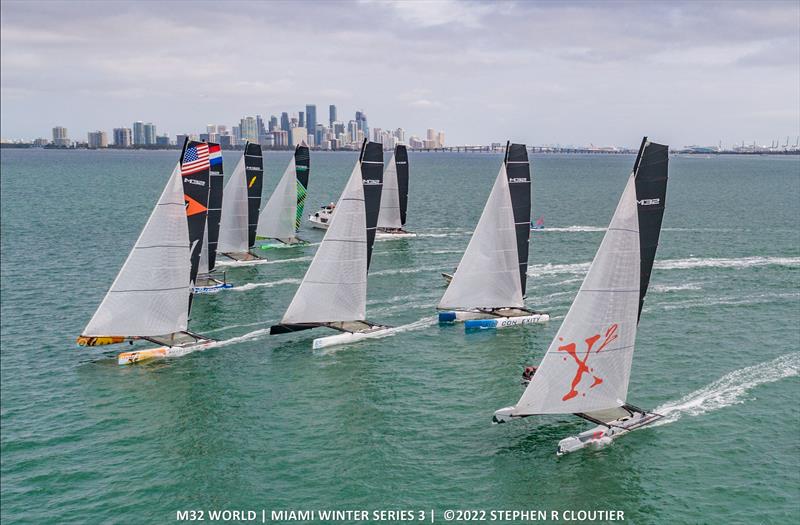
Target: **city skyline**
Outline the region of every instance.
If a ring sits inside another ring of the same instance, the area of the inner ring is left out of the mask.
[[[209,122],[231,122],[236,115],[271,114],[304,100],[338,100],[342,106],[367,108],[373,121],[418,130],[447,129],[450,143],[479,144],[507,138],[531,144],[608,144],[634,147],[644,133],[673,144],[761,143],[800,135],[800,36],[797,31],[798,2],[609,3],[558,2],[357,2],[224,4],[196,2],[200,9],[186,10],[181,3],[135,4],[4,2],[0,5],[2,135],[6,138],[47,137],[52,125],[66,125],[76,135],[99,129],[108,130],[144,117],[171,133],[202,128]],[[254,39],[242,52],[239,35],[270,34],[269,40]],[[325,104],[317,104],[315,122],[327,122]]]

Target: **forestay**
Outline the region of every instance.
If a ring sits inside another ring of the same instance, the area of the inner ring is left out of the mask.
[[[438,306],[441,309],[469,309],[478,308],[523,307],[515,226],[508,180],[505,163],[503,163],[474,233],[453,277]]]
[[[364,320],[366,316],[367,260],[367,244],[365,202],[360,159],[356,164],[345,188],[337,204],[328,229],[307,272],[282,320],[283,324],[302,323],[321,323]]]
[[[626,400],[636,332],[640,286],[640,247],[635,180],[632,174],[589,271],[565,319],[531,382],[513,411],[513,415],[592,412],[622,406]]]
[[[175,168],[159,200],[128,257],[99,307],[83,332],[83,336],[156,336],[186,330],[188,323],[188,308],[190,293],[190,265],[189,236],[180,167],[179,163]]]

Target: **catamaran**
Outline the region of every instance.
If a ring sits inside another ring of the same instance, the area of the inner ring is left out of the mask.
[[[209,185],[208,210],[200,257],[198,273],[193,290],[194,294],[214,293],[233,286],[227,282],[225,272],[215,272],[215,268],[223,192],[223,161],[220,144],[208,143],[210,168]]]
[[[438,306],[440,324],[464,320],[466,329],[500,328],[547,321],[549,314],[527,309],[524,304],[530,230],[531,182],[529,162],[525,145],[508,143],[500,170],[481,216],[467,248]],[[443,274],[446,280],[450,274]]]
[[[375,238],[382,239],[391,239],[416,237],[416,234],[403,230],[406,223],[407,211],[409,179],[409,170],[407,150],[405,145],[397,145],[384,174],[377,233]]]
[[[382,144],[365,141],[357,162],[335,208],[329,227],[302,281],[280,323],[271,327],[270,334],[280,334],[326,326],[342,333],[336,335],[314,339],[312,348],[317,349],[385,335],[392,328],[366,321],[367,276],[374,242],[382,188],[383,166]]]
[[[542,361],[531,376],[529,385],[516,405],[497,410],[492,421],[499,423],[539,414],[574,414],[599,426],[560,441],[557,450],[558,456],[590,445],[601,446],[630,431],[652,423],[663,416],[630,405],[626,401],[637,326],[651,274],[663,218],[668,172],[668,146],[650,142],[644,137],[631,174],[604,238],[573,303]]]
[[[264,243],[259,246],[263,249],[297,246],[308,243],[300,239],[296,235],[301,223],[309,180],[310,157],[307,145],[298,145],[290,162],[274,191],[261,212],[256,229],[256,240],[275,239],[280,243]]]
[[[263,180],[263,159],[260,144],[246,142],[244,153],[224,189],[217,254],[225,256],[229,260],[244,265],[258,261],[263,258],[249,251],[255,244]]]
[[[209,148],[207,144],[186,140],[180,161],[174,169],[160,198],[129,255],[100,305],[77,341],[79,346],[96,346],[141,340],[156,343],[158,347],[118,354],[118,364],[130,364],[153,358],[181,355],[210,345],[214,340],[187,331],[194,281],[198,270],[200,250],[206,222],[209,179]]]

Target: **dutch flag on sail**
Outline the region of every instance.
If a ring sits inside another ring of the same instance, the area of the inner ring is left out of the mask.
[[[209,148],[208,144],[202,143],[195,143],[197,144],[187,147],[186,149],[181,167],[181,175],[184,176],[199,172],[205,169],[209,169]]]
[[[209,158],[211,166],[222,165],[222,159],[221,146],[218,144],[211,144],[208,146],[209,152]]]

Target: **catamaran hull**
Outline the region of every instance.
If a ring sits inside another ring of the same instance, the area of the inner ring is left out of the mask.
[[[278,249],[286,249],[300,247],[309,245],[308,241],[299,241],[301,242],[289,243],[281,243],[283,242],[262,244],[258,247],[263,250]]]
[[[408,238],[412,238],[417,237],[417,233],[405,232],[398,232],[394,233],[390,232],[382,232],[378,231],[376,234],[376,240],[386,240]]]
[[[363,332],[346,332],[330,336],[314,339],[312,346],[314,350],[332,346],[355,343],[363,340],[382,337],[388,335],[393,329],[389,327],[384,327],[379,329]]]
[[[233,285],[229,283],[219,283],[215,285],[193,287],[193,294],[212,294],[217,293],[225,289],[233,288]]]
[[[558,456],[577,451],[590,446],[600,448],[610,443],[615,439],[631,431],[653,423],[663,417],[659,414],[646,412],[636,413],[632,417],[621,420],[609,421],[608,426],[604,425],[599,425],[594,428],[581,433],[576,436],[572,436],[559,441],[557,451]]]
[[[547,322],[550,318],[546,312],[541,314],[534,314],[526,316],[504,317],[499,317],[488,319],[465,320],[465,330],[474,330],[497,329],[530,324]]]
[[[136,364],[154,359],[176,357],[180,357],[196,351],[205,349],[215,342],[207,340],[199,343],[167,347],[168,346],[146,349],[137,351],[120,353],[118,356],[118,364],[123,365]]]

